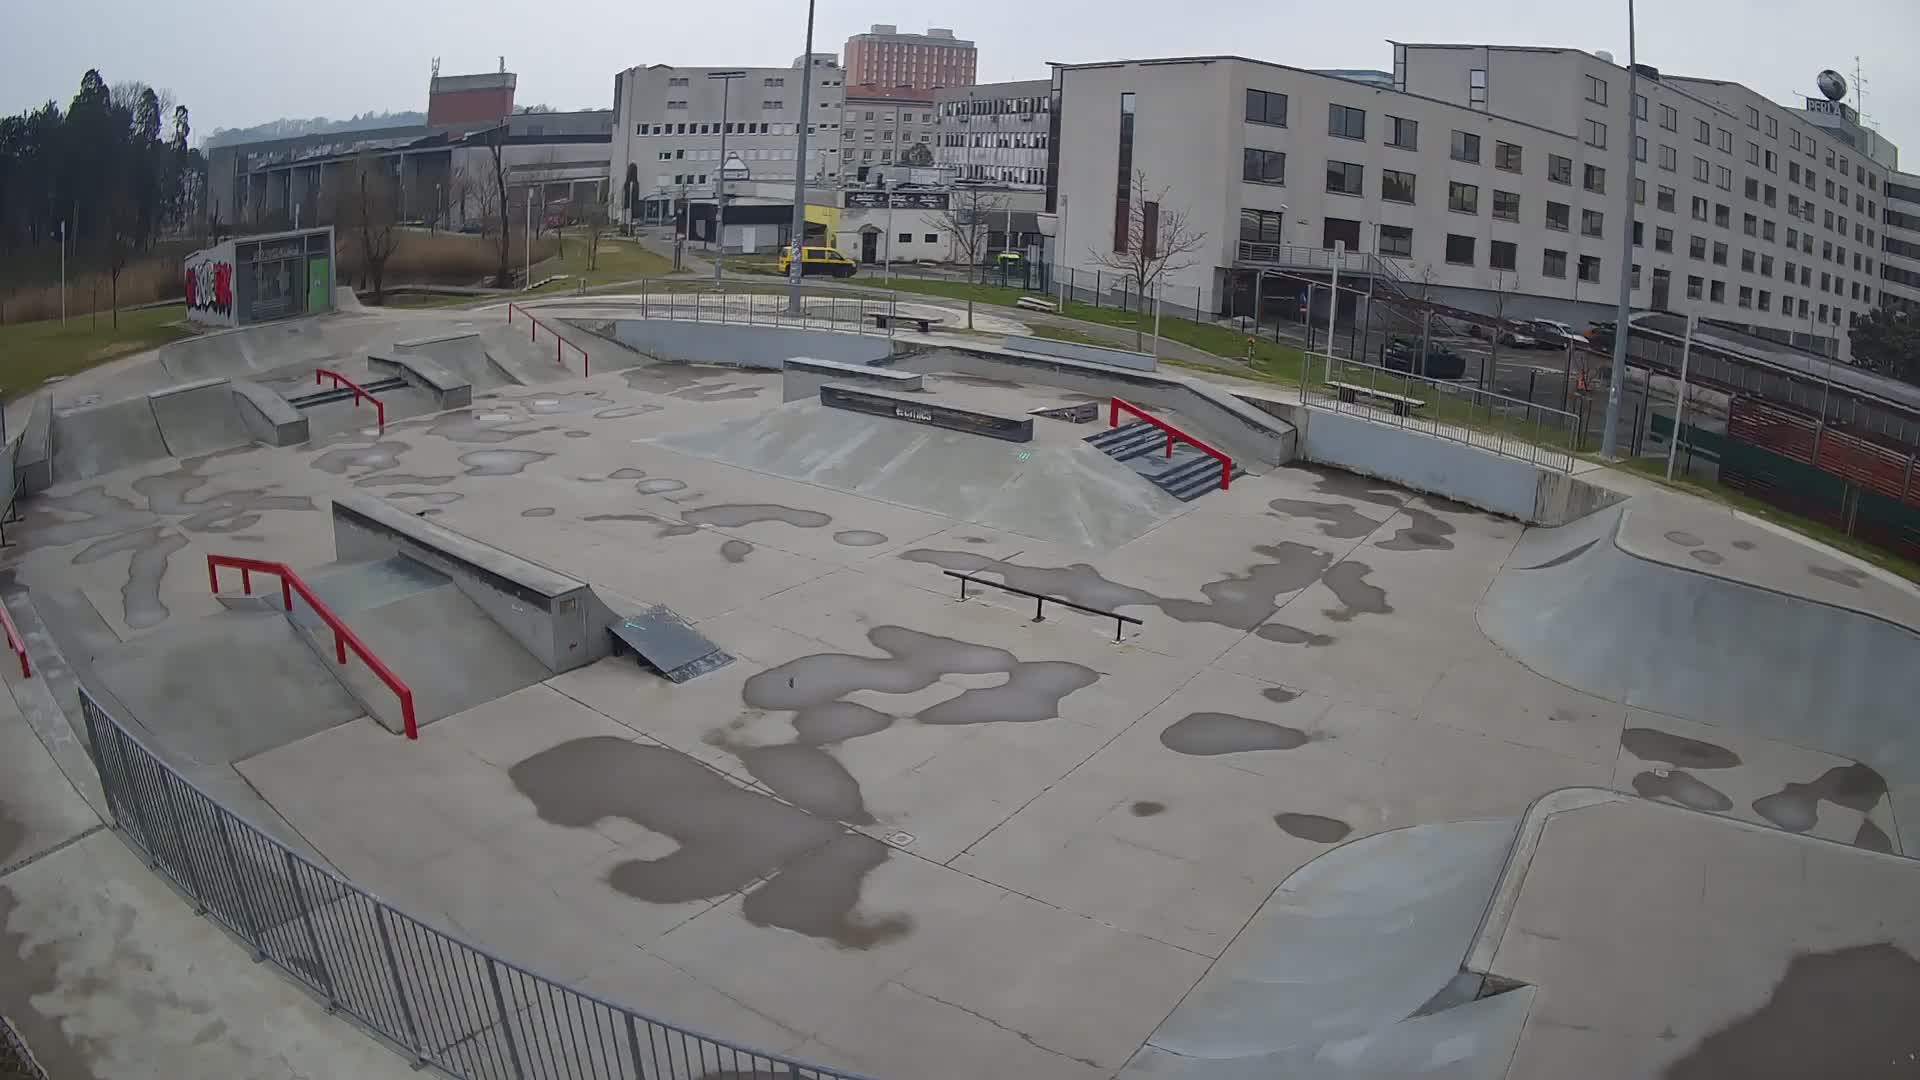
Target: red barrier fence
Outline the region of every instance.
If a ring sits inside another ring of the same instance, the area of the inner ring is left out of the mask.
[[[316,386],[329,378],[333,380],[335,389],[344,387],[353,391],[356,408],[362,398],[372,402],[376,408],[380,430],[384,433],[384,404],[374,395],[343,375],[330,369],[321,368],[316,370]]]
[[[516,310],[530,325],[530,342],[537,342],[539,333],[543,328],[554,338],[556,363],[564,367],[563,349],[571,348],[581,356],[583,377],[590,377],[590,360],[587,352],[579,346],[565,339],[549,325],[542,323],[525,307],[509,302],[508,307],[508,325],[512,325]]]
[[[286,564],[249,558],[209,554],[207,558],[210,587],[215,593],[219,592],[217,569],[222,566],[240,569],[244,593],[251,595],[251,576],[254,571],[276,575],[281,581],[284,608],[291,613],[293,592],[298,592],[314,612],[334,632],[337,663],[344,665],[349,648],[396,694],[400,703],[405,733],[408,739],[418,739],[412,691],[313,593],[308,585]]]
[[[0,627],[4,628],[7,645],[17,656],[23,678],[30,678],[32,673],[24,639],[17,629],[4,603],[0,603]]]
[[[1119,414],[1123,411],[1142,420],[1167,434],[1167,456],[1171,457],[1176,440],[1186,442],[1221,462],[1222,469],[1220,486],[1223,491],[1229,487],[1233,465],[1229,456],[1208,444],[1153,416],[1118,397],[1112,397],[1110,403],[1110,427],[1117,426]]]

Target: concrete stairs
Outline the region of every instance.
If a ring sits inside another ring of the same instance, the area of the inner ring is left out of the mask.
[[[1181,501],[1190,501],[1220,487],[1220,467],[1218,460],[1184,443],[1176,441],[1171,456],[1166,454],[1167,433],[1143,421],[1106,429],[1086,438],[1085,442],[1131,467],[1143,477]],[[1244,475],[1235,465],[1232,476]]]

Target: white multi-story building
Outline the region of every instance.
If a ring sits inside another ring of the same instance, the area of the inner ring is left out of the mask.
[[[845,89],[845,115],[841,132],[842,180],[848,184],[869,184],[874,173],[898,175],[893,166],[911,164],[910,147],[924,147],[926,165],[932,165],[936,123],[932,92],[907,87],[891,88],[848,85]]]
[[[1883,211],[1882,264],[1881,288],[1884,306],[1904,305],[1911,313],[1920,314],[1920,175],[1902,172],[1889,175],[1884,184],[1885,206]]]
[[[616,220],[652,223],[672,220],[682,203],[703,203],[710,213],[722,163],[722,140],[727,158],[739,157],[751,179],[728,185],[730,219],[737,201],[748,206],[758,199],[791,202],[800,124],[809,125],[807,175],[810,183],[837,184],[842,168],[843,75],[829,54],[816,54],[813,67],[741,68],[652,66],[629,68],[615,75],[612,208]],[[802,79],[813,77],[809,116],[801,116]],[[633,207],[626,206],[628,180],[637,193]],[[708,76],[729,70],[740,77],[725,81]]]
[[[939,129],[935,137],[935,164],[952,169],[960,178],[989,182],[1018,189],[1038,189],[1046,186],[1052,115],[1051,84],[1046,79],[935,89],[933,96]]]
[[[1062,268],[1090,269],[1090,253],[1122,243],[1129,200],[1161,197],[1207,239],[1169,286],[1197,290],[1202,305],[1217,313],[1249,313],[1256,272],[1312,266],[1336,241],[1387,264],[1357,259],[1441,302],[1514,317],[1558,317],[1578,325],[1610,317],[1618,295],[1623,228],[1636,234],[1631,269],[1634,305],[1722,320],[1783,341],[1847,356],[1846,326],[1877,301],[1882,190],[1890,167],[1842,142],[1806,111],[1778,106],[1736,83],[1667,77],[1643,65],[1636,99],[1629,103],[1627,71],[1607,58],[1569,49],[1395,44],[1391,87],[1224,55],[1062,66],[1054,73],[1061,132],[1049,206],[1057,215],[1054,259]],[[1629,105],[1641,114],[1639,139],[1628,147]],[[1632,184],[1633,221],[1623,215],[1623,184]]]

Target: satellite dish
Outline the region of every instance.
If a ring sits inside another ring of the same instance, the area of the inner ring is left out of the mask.
[[[1830,101],[1839,101],[1845,97],[1847,92],[1847,85],[1843,76],[1831,69],[1820,71],[1817,77],[1817,85],[1822,94]]]
[[[1599,50],[1594,54],[1598,59],[1605,63],[1612,64],[1616,61],[1611,51],[1607,50]]]

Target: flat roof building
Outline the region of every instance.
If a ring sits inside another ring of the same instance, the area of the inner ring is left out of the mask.
[[[849,83],[891,87],[905,85],[920,89],[972,85],[976,80],[977,50],[972,41],[957,39],[951,29],[931,28],[924,34],[903,34],[892,24],[874,24],[868,33],[852,35],[845,44],[843,60]]]
[[[952,168],[959,177],[1021,188],[1039,189],[1046,186],[1051,114],[1051,83],[1044,79],[943,88],[932,92],[940,128],[935,141],[935,163]]]

